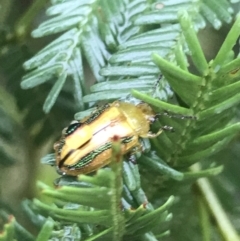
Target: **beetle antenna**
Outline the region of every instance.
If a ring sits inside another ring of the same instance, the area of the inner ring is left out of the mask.
[[[160,116],[165,116],[169,118],[184,119],[196,119],[196,117],[194,116],[183,115],[179,114],[180,115],[176,114],[170,114],[169,112],[165,111],[161,113],[158,113],[154,116],[157,118]]]
[[[156,82],[153,87],[152,91],[152,95],[155,99],[159,85],[160,82],[163,76],[164,75],[160,74]]]

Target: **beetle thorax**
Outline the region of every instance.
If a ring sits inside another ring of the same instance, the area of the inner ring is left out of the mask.
[[[130,103],[123,102],[119,102],[119,108],[127,119],[127,121],[131,127],[136,133],[138,135],[141,137],[141,135],[146,135],[148,132],[150,128],[150,119],[154,117],[154,115],[152,110],[149,106],[148,110],[145,105],[140,104],[136,106]]]

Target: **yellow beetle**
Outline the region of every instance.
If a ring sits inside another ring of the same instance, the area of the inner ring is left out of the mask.
[[[106,104],[96,110],[89,116],[79,121],[73,121],[68,127],[64,129],[60,140],[53,145],[56,153],[56,163],[57,167],[61,173],[74,176],[81,174],[86,174],[95,171],[104,166],[108,165],[111,159],[112,153],[111,143],[114,137],[118,136],[121,140],[121,146],[122,154],[132,153],[137,149],[142,150],[141,145],[139,141],[139,137],[144,138],[153,138],[161,134],[163,127],[156,133],[150,133],[150,124],[154,122],[156,118],[156,115],[148,104],[142,103],[136,105],[126,102],[116,101],[110,104]]]

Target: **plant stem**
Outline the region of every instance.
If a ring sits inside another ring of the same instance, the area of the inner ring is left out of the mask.
[[[111,164],[112,172],[113,170],[114,174],[112,177],[111,188],[112,189],[111,202],[112,208],[111,206],[111,211],[113,219],[112,221],[113,223],[113,233],[112,240],[118,241],[122,240],[123,235],[125,230],[125,222],[121,208],[121,196],[123,187],[122,178],[122,163],[121,146],[120,142],[116,136],[116,140],[113,142],[112,147],[113,156]]]
[[[12,0],[3,0],[1,1],[0,10],[1,11],[0,18],[0,23],[1,25],[6,24],[7,19],[9,15],[9,13],[11,9],[13,2]]]
[[[209,218],[209,214],[205,203],[202,196],[198,195],[197,196],[197,205],[198,205],[200,221],[202,233],[202,240],[205,241],[211,241],[211,231],[210,227],[211,227]]]
[[[49,0],[35,0],[23,16],[18,20],[16,25],[15,26],[15,34],[16,38],[20,40],[24,39],[28,32],[32,24],[34,18],[35,18],[37,14],[43,7],[48,1]]]
[[[197,182],[197,185],[201,193],[203,198],[206,202],[209,208],[212,215],[215,219],[218,227],[223,237],[224,241],[240,241],[240,239],[235,229],[232,225],[223,208],[210,183],[208,179],[204,178],[200,178]],[[195,171],[197,171],[201,170],[200,166],[199,164],[195,164],[191,169]]]

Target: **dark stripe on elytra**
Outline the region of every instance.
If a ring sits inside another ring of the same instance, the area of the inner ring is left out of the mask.
[[[88,119],[83,123],[88,124],[89,124],[96,120],[103,112],[106,112],[104,111],[110,107],[110,105],[108,104],[106,104],[102,106],[97,109],[94,113],[90,115]]]
[[[88,154],[79,160],[76,164],[72,165],[70,165],[66,166],[70,169],[80,169],[82,168],[94,160],[94,158],[95,158],[100,154],[105,151],[111,148],[112,145],[111,142],[109,142],[100,147],[92,151]]]
[[[110,105],[108,104],[106,104],[96,110],[93,114],[91,114],[87,120],[85,122],[81,123],[80,122],[71,124],[68,126],[65,132],[65,137],[67,137],[74,133],[76,130],[84,124],[89,124],[96,120],[106,109],[110,107]]]
[[[73,153],[76,149],[71,149],[66,155],[63,159],[61,159],[59,163],[59,167],[61,167],[69,156]],[[81,149],[82,148],[89,143],[91,139],[89,140],[77,148],[78,149]]]
[[[70,150],[63,159],[61,159],[59,163],[59,167],[61,167],[68,157],[72,154],[74,150]],[[104,111],[105,110],[110,106],[107,104],[106,104],[104,108],[106,108],[100,112],[96,113],[99,114],[95,117],[94,117],[95,119],[99,117]],[[91,139],[89,139],[89,140],[77,148],[77,149],[81,149],[82,148],[89,143]],[[127,137],[122,140],[122,144],[123,142],[124,144],[130,142],[128,141],[129,137]],[[64,144],[65,144],[65,141],[62,142],[64,143],[62,143],[60,148],[59,149],[58,153],[60,153]],[[99,130],[95,133],[92,135],[96,135],[99,132],[103,130],[106,127],[103,127],[103,128]],[[109,106],[106,107],[106,105],[107,105]],[[91,122],[87,123],[88,124]],[[84,123],[86,123],[85,121]],[[89,153],[88,155],[90,155]],[[130,138],[131,140],[131,137]]]
[[[60,160],[59,165],[58,165],[60,169],[64,164],[64,163],[69,156],[76,150],[73,149],[71,150],[66,154],[64,158]]]
[[[69,136],[70,135],[78,129],[82,124],[79,122],[78,123],[74,123],[69,125],[65,133],[65,137]]]
[[[126,144],[132,141],[133,137],[134,136],[132,136],[128,137],[122,138],[122,143],[125,144]]]
[[[111,148],[112,147],[112,143],[111,142],[107,142],[107,143],[96,149],[92,151],[88,154],[79,160],[78,163],[77,163],[73,165],[68,165],[67,167],[70,169],[80,169],[92,162],[98,155],[107,150]],[[133,136],[129,137],[122,138],[122,141],[120,141],[124,144],[131,142],[131,141],[133,138]]]

